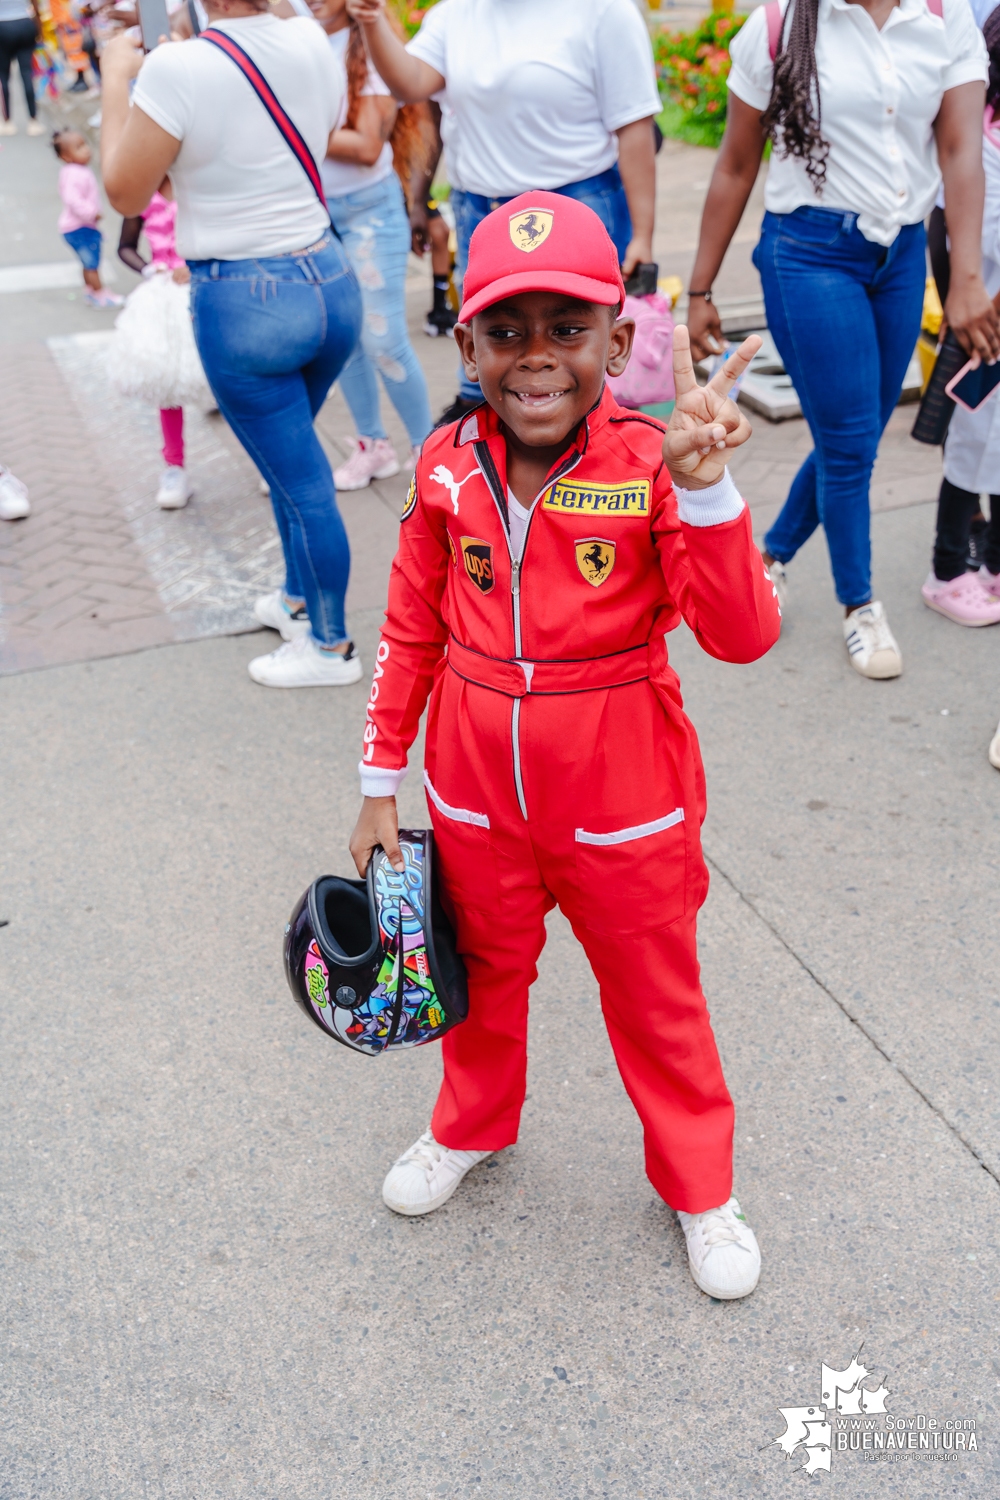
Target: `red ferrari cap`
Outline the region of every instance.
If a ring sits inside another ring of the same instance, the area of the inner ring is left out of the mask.
[[[524,193],[497,208],[477,226],[471,238],[459,321],[467,324],[475,314],[505,298],[525,292],[542,291],[562,292],[585,301],[611,306],[624,303],[625,291],[614,246],[599,216],[584,203],[557,193],[541,191]]]

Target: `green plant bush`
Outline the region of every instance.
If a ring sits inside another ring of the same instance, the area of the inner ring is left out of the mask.
[[[686,140],[693,144],[716,147],[720,143],[725,127],[728,76],[731,64],[728,46],[747,18],[742,15],[715,12],[706,17],[693,32],[672,34],[660,30],[654,38],[654,53],[658,79],[666,102],[659,123],[665,135]]]

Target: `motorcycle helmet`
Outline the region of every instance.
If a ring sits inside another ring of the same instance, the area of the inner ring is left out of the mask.
[[[467,1017],[468,999],[465,967],[456,949],[454,934],[439,902],[433,856],[433,833],[428,830],[400,830],[399,843],[406,868],[397,873],[380,847],[374,851],[364,881],[331,876],[317,878],[301,898],[285,929],[284,960],[286,976],[294,999],[321,1030],[352,1049],[374,1056],[388,1049],[417,1046],[439,1038]]]

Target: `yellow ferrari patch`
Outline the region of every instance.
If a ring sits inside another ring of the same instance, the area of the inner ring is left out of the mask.
[[[615,562],[616,546],[614,542],[599,538],[587,538],[576,541],[575,546],[576,561],[580,572],[585,580],[594,587],[598,587],[605,582],[612,572]]]
[[[578,484],[565,480],[557,481],[542,501],[542,510],[569,515],[592,515],[610,519],[648,516],[650,511],[650,480],[636,479],[617,485]]]
[[[548,237],[552,228],[554,215],[552,211],[539,209],[524,211],[510,217],[509,230],[510,238],[515,247],[527,253],[537,249]]]
[[[415,473],[410,482],[400,520],[405,521],[413,511],[416,505],[417,495]]]

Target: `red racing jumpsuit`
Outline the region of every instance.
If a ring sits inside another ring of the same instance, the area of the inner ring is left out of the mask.
[[[528,993],[544,941],[544,916],[557,902],[574,927],[599,983],[603,1012],[621,1076],[644,1127],[647,1174],[672,1207],[697,1212],[725,1203],[731,1192],[733,1114],[699,977],[695,921],[709,882],[699,843],[706,794],[697,738],[685,714],[663,637],[684,618],[706,651],[723,661],[750,662],[767,652],[780,632],[776,597],[752,538],[749,512],[708,527],[684,523],[661,453],[663,425],[621,408],[607,390],[534,501],[519,557],[510,536],[505,439],[488,406],[427,438],[405,508],[366,722],[362,782],[369,796],[395,792],[429,696],[424,776],[443,888],[469,975],[470,1017],[443,1038],[444,1078],[431,1123],[436,1140],[455,1149],[497,1150],[516,1141],[525,1088]]]

